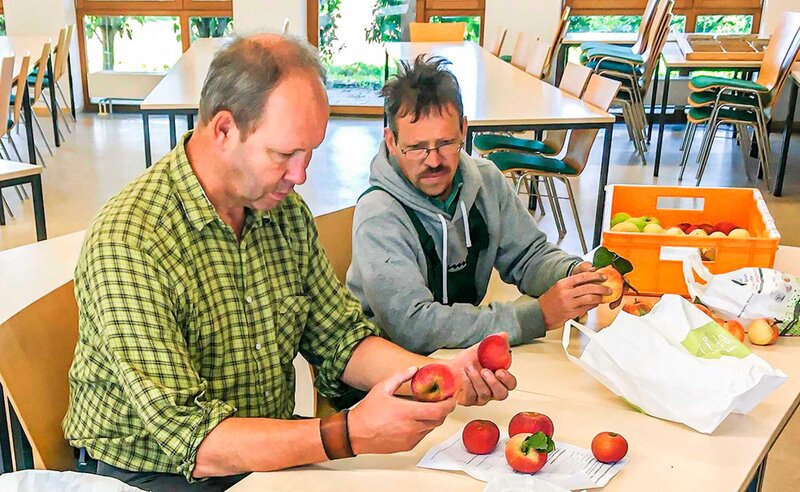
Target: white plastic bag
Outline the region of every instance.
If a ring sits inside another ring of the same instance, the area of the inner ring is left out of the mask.
[[[689,302],[677,295],[664,295],[648,315],[638,317],[621,311],[611,325],[596,333],[571,320],[565,324],[562,343],[569,359],[580,366],[610,390],[649,415],[682,423],[700,432],[711,434],[731,412],[746,414],[785,381],[787,375],[772,367]],[[569,354],[570,333],[573,327],[585,334],[589,341],[579,358]]]
[[[703,264],[697,251],[683,259],[683,270],[687,288],[691,297],[697,299],[710,308],[730,318],[737,318],[749,321],[761,318],[775,319],[779,324],[780,335],[800,335],[800,281],[797,277],[768,268],[745,268],[724,274],[713,275]],[[696,274],[704,283],[699,282],[694,278]]]
[[[68,471],[62,472],[43,470],[26,470],[0,475],[0,492],[37,492],[48,491],[71,492],[144,492],[140,489],[126,484],[114,478],[92,474]]]

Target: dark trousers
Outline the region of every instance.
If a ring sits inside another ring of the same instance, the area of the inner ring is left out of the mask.
[[[166,473],[146,472],[138,472],[121,469],[98,460],[97,469],[97,474],[114,478],[145,491],[160,492],[208,492],[225,491],[247,476],[247,474],[223,477],[210,478],[200,482],[189,483],[183,475]]]

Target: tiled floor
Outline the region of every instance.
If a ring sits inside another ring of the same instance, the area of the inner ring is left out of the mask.
[[[47,166],[43,173],[48,235],[53,237],[85,228],[100,206],[126,183],[144,171],[143,143],[141,118],[137,115],[114,114],[110,116],[80,115],[76,128],[53,158],[45,154]],[[381,123],[376,120],[336,119],[330,123],[326,140],[313,159],[307,183],[299,189],[315,213],[324,213],[352,203],[367,186],[369,164],[381,137]],[[681,127],[671,125],[667,130],[660,178],[652,178],[652,164],[643,167],[637,160],[622,126],[615,131],[609,182],[614,183],[671,185],[676,183]],[[800,246],[800,150],[800,142],[796,142],[790,158],[783,198],[775,198],[769,193],[763,193],[782,236],[782,244]],[[800,460],[792,446],[800,441],[800,418],[793,418],[770,454],[765,491],[790,491],[800,480]],[[745,177],[741,153],[727,133],[721,133],[715,143],[714,152],[704,178],[705,186],[760,186]],[[6,226],[0,226],[0,250],[33,242],[35,235],[31,201],[20,202],[13,190],[5,190],[4,194],[16,215]],[[590,241],[594,215],[601,145],[597,144],[591,157],[589,166],[573,184],[579,201],[579,211],[588,242]],[[150,119],[153,138],[153,157],[157,158],[169,149],[166,119]],[[580,249],[569,207],[564,203],[568,233],[560,246],[576,254]],[[553,240],[557,238],[551,214],[547,206],[548,214],[539,218],[540,226]],[[780,135],[773,134],[773,149],[779,151]],[[21,135],[17,140],[19,148],[23,148]],[[688,172],[691,178],[695,170],[692,166]],[[651,150],[648,161],[654,161]]]

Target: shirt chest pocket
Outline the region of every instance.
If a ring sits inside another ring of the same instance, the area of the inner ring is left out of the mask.
[[[276,301],[274,309],[276,330],[275,334],[280,360],[282,365],[291,365],[293,360],[297,354],[301,338],[304,331],[308,316],[310,304],[309,298],[306,296],[292,295],[294,296],[286,296]]]

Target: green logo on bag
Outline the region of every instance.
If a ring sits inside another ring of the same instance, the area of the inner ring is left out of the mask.
[[[697,357],[711,359],[717,359],[723,356],[731,356],[741,359],[749,355],[751,351],[723,328],[714,322],[712,322],[690,331],[685,340],[681,344],[692,354]]]

